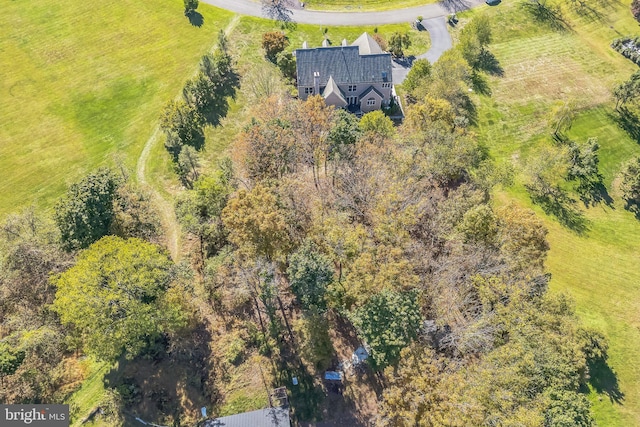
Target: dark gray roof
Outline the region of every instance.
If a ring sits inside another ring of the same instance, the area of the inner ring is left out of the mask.
[[[204,427],[290,427],[290,420],[288,408],[277,407],[275,408],[269,408],[230,416],[222,417],[204,422]]]
[[[391,57],[389,53],[378,54],[360,55],[358,46],[338,46],[334,47],[324,47],[308,49],[296,49],[297,75],[298,86],[314,86],[313,76],[316,71],[320,73],[320,86],[325,86],[330,76],[339,84],[392,82],[392,70]]]
[[[376,93],[381,99],[384,99],[384,97],[375,87],[371,86],[369,88],[362,93],[361,98],[365,99],[364,98],[371,92],[372,92]]]

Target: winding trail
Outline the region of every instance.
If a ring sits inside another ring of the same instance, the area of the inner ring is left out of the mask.
[[[136,176],[139,184],[150,192],[154,203],[159,210],[160,220],[165,231],[167,239],[167,247],[173,260],[177,262],[180,258],[180,226],[177,219],[172,201],[165,198],[153,185],[148,183],[146,166],[152,149],[157,142],[160,134],[160,128],[157,124],[152,134],[146,142],[136,164]],[[225,34],[229,36],[240,20],[240,16],[234,16],[227,26],[224,30]],[[208,51],[211,52],[215,50],[217,45],[217,41]],[[181,90],[175,99],[178,99],[183,95]],[[194,75],[198,72],[198,67],[194,71]]]

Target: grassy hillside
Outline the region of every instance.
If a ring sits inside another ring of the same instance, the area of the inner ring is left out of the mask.
[[[497,24],[494,30],[494,42],[490,48],[500,62],[504,75],[489,78],[492,96],[479,96],[479,135],[497,161],[512,162],[520,172],[543,147],[552,145],[548,124],[549,112],[557,102],[575,102],[580,113],[568,136],[581,143],[590,137],[598,137],[600,145],[600,166],[609,194],[615,202],[610,206],[602,204],[589,208],[580,206],[588,227],[585,233],[579,234],[567,228],[532,204],[524,187],[522,173],[516,177],[516,186],[497,195],[503,204],[512,201],[535,208],[550,230],[549,239],[551,247],[547,265],[552,274],[551,289],[571,294],[585,323],[605,332],[610,341],[610,365],[613,370],[600,369],[594,377],[591,397],[599,426],[640,425],[640,355],[640,222],[624,209],[614,180],[623,162],[635,153],[640,153],[640,145],[615,124],[610,89],[638,68],[608,47],[611,40],[623,34],[640,32],[625,4],[600,2],[592,11],[577,11],[567,2],[561,6],[564,24],[557,22],[537,22],[517,3],[505,3],[493,8],[484,8],[463,14],[464,19],[486,11]]]
[[[26,204],[48,206],[64,189],[66,184],[99,165],[113,162],[113,155],[121,155],[128,166],[132,166],[155,125],[163,104],[177,93],[201,56],[215,43],[218,30],[226,25],[232,17],[229,13],[211,8],[203,9],[204,25],[193,27],[183,13],[182,1],[176,0],[156,0],[149,2],[126,0],[108,0],[99,2],[36,0],[27,4],[5,0],[1,2],[0,27],[0,51],[4,60],[0,62],[0,166],[3,178],[0,182],[0,216]]]

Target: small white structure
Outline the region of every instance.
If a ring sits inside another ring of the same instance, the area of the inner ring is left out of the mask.
[[[352,362],[354,366],[363,363],[369,356],[369,352],[362,346],[361,346],[356,349],[352,355]]]

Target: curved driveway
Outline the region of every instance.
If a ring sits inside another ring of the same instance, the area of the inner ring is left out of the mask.
[[[337,12],[308,10],[296,8],[292,9],[292,20],[297,23],[302,23],[320,25],[378,25],[396,23],[413,22],[419,15],[426,19],[445,16],[450,13],[463,11],[482,4],[484,0],[445,0],[438,3],[409,8],[385,11]],[[241,14],[254,16],[263,17],[260,1],[244,0],[200,0],[205,3]]]

